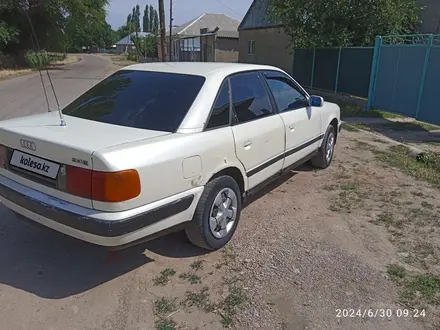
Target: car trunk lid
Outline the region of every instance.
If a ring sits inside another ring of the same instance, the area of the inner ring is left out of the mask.
[[[91,203],[60,191],[60,181],[59,172],[63,170],[63,164],[93,170],[93,152],[102,149],[132,142],[166,135],[171,133],[138,129],[102,123],[73,117],[65,116],[66,126],[60,126],[59,114],[55,111],[50,113],[18,118],[0,122],[0,144],[6,147],[6,157],[4,168],[0,168],[0,174],[16,180],[33,188],[65,200],[88,207]]]

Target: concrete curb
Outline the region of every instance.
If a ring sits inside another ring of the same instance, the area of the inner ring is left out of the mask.
[[[404,146],[409,149],[409,155],[414,158],[418,159],[421,156],[427,152],[425,151],[417,148],[394,140],[378,133],[369,131],[353,126],[355,128],[359,131],[369,134],[387,142],[391,144]],[[353,123],[342,121],[342,123],[348,125],[353,124]]]

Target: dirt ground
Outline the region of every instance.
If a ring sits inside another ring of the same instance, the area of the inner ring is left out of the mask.
[[[154,271],[148,267],[140,267],[132,275],[138,285],[119,296],[118,318],[110,318],[103,328],[124,329],[139,329],[135,325],[140,320],[150,318],[155,321],[145,324],[149,330],[154,325],[156,329],[219,329],[224,328],[255,329],[437,329],[440,325],[440,268],[438,264],[439,252],[440,208],[438,190],[428,183],[417,181],[401,171],[390,167],[386,157],[390,157],[387,143],[361,132],[345,132],[340,136],[333,165],[325,171],[316,171],[306,166],[283,177],[255,198],[243,211],[238,231],[228,247],[220,251],[187,258],[171,259],[146,251],[146,256],[155,261]],[[174,249],[184,251],[189,247],[182,235],[176,234],[181,246]],[[198,254],[197,249],[190,248],[188,255]]]

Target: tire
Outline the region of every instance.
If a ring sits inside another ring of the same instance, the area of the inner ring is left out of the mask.
[[[211,250],[216,250],[221,248],[229,242],[236,230],[240,217],[242,203],[240,190],[235,180],[229,176],[220,176],[207,183],[197,206],[192,220],[185,229],[186,234],[191,243],[204,249]],[[218,195],[226,199],[221,203],[219,208],[214,204],[220,202]],[[228,216],[222,217],[221,214],[233,214],[233,223]],[[218,221],[211,221],[211,215],[215,215],[216,219],[221,219]],[[225,206],[226,200],[229,200],[230,208],[226,209]],[[210,229],[217,223],[218,229]],[[224,207],[223,213],[220,208]],[[221,230],[224,227],[229,229]],[[213,234],[217,233],[217,237]],[[218,233],[215,230],[219,229]],[[235,204],[235,211],[233,210]]]
[[[318,155],[312,158],[311,162],[313,166],[320,169],[324,169],[330,166],[333,158],[336,139],[336,133],[334,128],[331,124],[327,129],[322,145],[319,151]],[[330,153],[329,155],[329,150],[331,147]]]

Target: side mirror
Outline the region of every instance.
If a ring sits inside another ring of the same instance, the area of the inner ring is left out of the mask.
[[[315,107],[323,107],[324,103],[324,99],[320,96],[318,96],[312,95],[309,100],[309,102],[310,106]]]

